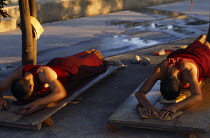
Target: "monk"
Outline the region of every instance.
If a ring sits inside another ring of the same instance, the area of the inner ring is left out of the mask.
[[[166,59],[159,63],[143,84],[139,90],[135,94],[136,98],[143,107],[141,114],[145,114],[148,116],[154,116],[154,112],[158,110],[147,100],[146,95],[151,89],[155,83],[159,80],[161,81],[160,87],[160,91],[163,97],[167,100],[173,100],[180,95],[180,89],[184,87],[188,87],[191,93],[189,97],[182,101],[164,108],[160,112],[158,118],[160,119],[164,119],[170,116],[173,118],[173,114],[180,109],[182,109],[196,104],[202,100],[202,92],[200,87],[199,82],[208,77],[210,77],[210,44],[206,40],[206,35],[202,35],[197,39],[185,49],[179,49],[169,54]]]
[[[44,105],[61,100],[67,96],[66,88],[73,84],[70,82],[78,81],[93,76],[97,75],[106,71],[107,67],[103,62],[104,58],[100,51],[92,49],[93,50],[82,52],[73,56],[63,57],[59,57],[55,58],[50,61],[45,65],[27,65],[20,67],[16,69],[6,78],[0,82],[0,90],[1,94],[0,99],[0,109],[6,106],[7,102],[2,96],[2,92],[11,86],[11,91],[14,96],[17,100],[21,102],[26,103],[20,113],[24,113],[32,110],[36,108],[41,105]]]

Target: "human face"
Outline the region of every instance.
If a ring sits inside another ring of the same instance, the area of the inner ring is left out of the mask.
[[[27,74],[29,75],[25,76],[25,79],[29,82],[30,86],[30,92],[33,92],[34,88],[34,84],[33,75],[31,74]]]

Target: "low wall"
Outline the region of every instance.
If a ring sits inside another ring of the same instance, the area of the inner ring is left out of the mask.
[[[145,7],[157,5],[169,3],[182,1],[184,0],[63,0],[61,1],[57,0],[47,1],[43,0],[39,0],[38,2],[37,0],[37,18],[40,22],[41,23],[45,23],[76,18],[96,15],[125,10],[127,10],[145,8]],[[6,6],[5,8],[12,16],[12,18],[16,19],[16,23],[18,26],[20,22],[19,7],[16,3],[16,5],[10,6]]]

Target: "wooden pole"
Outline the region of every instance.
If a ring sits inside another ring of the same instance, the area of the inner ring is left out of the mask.
[[[32,26],[30,20],[30,13],[28,0],[19,0],[20,14],[21,22],[22,38],[22,65],[30,64],[34,64],[33,53],[33,49],[32,32]]]
[[[37,13],[36,4],[36,0],[29,0],[30,15],[34,17],[35,18],[37,18]],[[33,64],[34,65],[38,64],[37,63],[37,42],[35,37],[32,38],[33,44],[33,61],[34,59]]]
[[[34,17],[35,18],[37,18],[37,11],[36,4],[36,0],[29,0],[29,1],[30,15]]]

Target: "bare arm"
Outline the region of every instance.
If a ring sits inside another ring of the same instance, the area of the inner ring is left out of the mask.
[[[9,76],[0,82],[0,92],[1,92],[5,90],[10,87],[13,81],[17,79],[22,77],[22,71],[23,67],[18,67],[20,68],[15,69]]]
[[[184,76],[184,79],[187,80],[188,83],[189,81],[190,87],[191,96],[190,96],[186,99],[180,102],[175,105],[176,106],[176,110],[177,110],[191,106],[195,104],[196,104],[202,100],[202,92],[198,82],[198,77],[197,79],[196,72],[193,70],[188,70],[183,72]]]
[[[198,82],[198,79],[195,70],[189,69],[191,70],[187,70],[183,71],[184,78],[188,83],[189,81],[190,87],[191,96],[190,96],[184,100],[182,101],[165,108],[163,108],[169,111],[171,111],[175,113],[177,110],[189,107],[196,104],[202,100],[202,92]],[[165,118],[169,115],[169,112],[162,112],[159,117],[160,119]]]
[[[135,95],[141,106],[143,106],[142,114],[144,112],[146,112],[147,115],[150,116],[154,115],[154,111],[157,109],[147,100],[146,95],[151,89],[157,81],[158,80],[160,80],[163,76],[164,75],[161,66],[163,63],[163,62],[159,64],[158,64],[153,71],[146,80],[140,88],[136,93]]]
[[[174,106],[176,107],[175,109],[177,110],[191,106],[201,101],[202,99],[202,92],[198,82],[197,73],[197,68],[194,66],[190,66],[189,62],[188,64],[183,64],[183,79],[190,84],[190,88],[191,96],[181,102],[178,103]],[[209,42],[206,41],[206,35],[200,35],[197,39],[196,41],[199,41],[206,46],[210,48],[210,46]]]
[[[13,81],[17,79],[22,77],[22,71],[23,67],[18,67],[20,68],[15,69],[9,76],[0,82],[0,108],[1,110],[2,106],[6,106],[7,103],[6,102],[3,98],[2,96],[2,92],[10,87]]]
[[[51,69],[48,67],[42,67],[42,68],[39,72],[38,70],[38,75],[41,81],[45,83],[49,84],[49,86],[52,92],[48,95],[42,98],[36,100],[26,105],[27,111],[31,110],[41,105],[43,105],[58,101],[66,97],[66,91],[62,84],[61,84],[59,80],[57,80],[57,75],[54,75],[55,72]],[[26,110],[21,111],[21,113],[27,112],[26,111]]]

